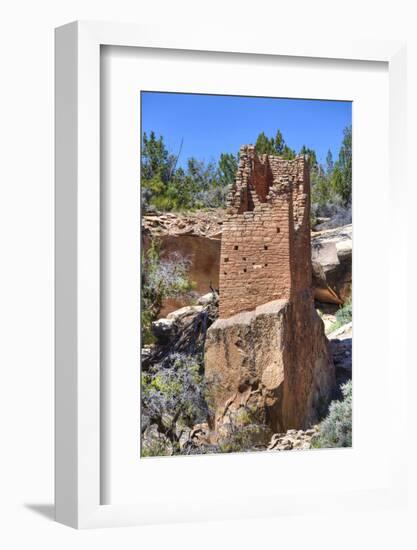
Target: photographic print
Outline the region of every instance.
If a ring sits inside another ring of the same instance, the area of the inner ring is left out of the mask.
[[[352,102],[344,101],[210,95],[146,91],[140,93],[141,109],[141,342],[140,365],[141,407],[140,457],[223,453],[292,451],[352,447]]]

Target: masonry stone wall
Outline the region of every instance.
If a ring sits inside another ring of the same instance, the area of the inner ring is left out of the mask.
[[[311,288],[311,263],[309,215],[310,209],[310,197],[308,160],[303,156],[298,156],[293,161],[270,155],[257,155],[253,146],[247,145],[241,148],[239,165],[234,186],[229,194],[227,204],[228,216],[223,225],[219,278],[220,298],[220,318],[226,318],[242,311],[249,311],[269,301],[280,299],[290,299]]]

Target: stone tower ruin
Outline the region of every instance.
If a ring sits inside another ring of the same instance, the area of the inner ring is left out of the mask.
[[[221,250],[219,284],[220,292],[220,318],[226,318],[242,311],[249,311],[264,303],[279,299],[290,299],[296,294],[311,287],[311,258],[309,226],[309,176],[308,161],[303,155],[291,160],[269,155],[257,155],[253,146],[246,145],[241,148],[239,166],[234,186],[228,197],[228,216],[223,225]]]
[[[234,185],[228,197],[228,215],[223,224],[219,281],[219,317],[207,331],[205,346],[205,376],[214,389],[214,433],[221,438],[222,430],[235,424],[241,409],[255,411],[257,419],[275,433],[292,428],[304,429],[318,421],[326,411],[335,382],[334,367],[322,321],[315,310],[311,283],[310,204],[309,163],[303,155],[290,160],[270,155],[257,155],[253,146],[246,145],[241,148],[239,165]]]

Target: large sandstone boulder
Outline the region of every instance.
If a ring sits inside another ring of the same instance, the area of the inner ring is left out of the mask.
[[[351,295],[352,275],[352,224],[332,229],[323,231],[313,234],[311,242],[312,248],[313,281],[314,293],[315,299],[322,302],[341,304]]]
[[[230,409],[238,410],[240,406],[253,411],[259,420],[276,432],[282,432],[292,428],[305,429],[316,423],[325,412],[335,383],[334,368],[321,320],[312,306],[312,299],[310,294],[291,301],[279,300],[264,304],[249,312],[243,312],[226,319],[219,319],[208,329],[205,344],[205,376],[213,386],[213,396],[215,412],[215,430],[219,430]]]
[[[170,355],[174,353],[180,353],[190,355],[200,353],[203,349],[207,329],[217,317],[218,313],[218,296],[214,292],[201,297],[199,305],[185,306],[168,314],[166,318],[159,319],[152,323],[152,332],[156,340],[154,345],[142,349],[141,364],[143,370],[148,370],[151,365],[161,362]]]

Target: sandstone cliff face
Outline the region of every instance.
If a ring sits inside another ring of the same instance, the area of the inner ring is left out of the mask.
[[[219,429],[230,411],[238,411],[241,406],[253,410],[259,421],[265,423],[274,431],[280,432],[293,428],[302,429],[313,425],[324,414],[335,381],[334,368],[321,321],[313,307],[311,294],[291,301],[281,300],[269,302],[249,312],[243,312],[226,319],[219,319],[208,329],[205,346],[205,376],[214,383],[215,430]]]
[[[195,284],[195,292],[200,295],[207,293],[211,287],[219,288],[220,253],[222,230],[224,223],[225,211],[216,210],[185,215],[175,214],[144,215],[142,222],[143,243],[145,250],[151,238],[157,238],[161,240],[164,256],[175,252],[191,261],[189,277]],[[352,278],[351,266],[352,262],[352,225],[348,225],[311,234],[311,244],[313,267],[313,278],[314,298],[321,302],[341,305],[350,294]],[[187,304],[183,298],[165,300],[160,316],[164,317],[169,313]]]
[[[193,283],[193,289],[196,294],[201,296],[209,292],[210,287],[219,288],[219,272],[220,240],[198,235],[177,235],[163,234],[158,237],[162,245],[163,257],[168,259],[171,253],[178,254],[189,261],[190,265],[187,276]],[[160,316],[162,318],[187,304],[183,297],[169,298],[164,301]],[[150,239],[148,235],[144,234],[143,241],[145,249],[148,247]]]

